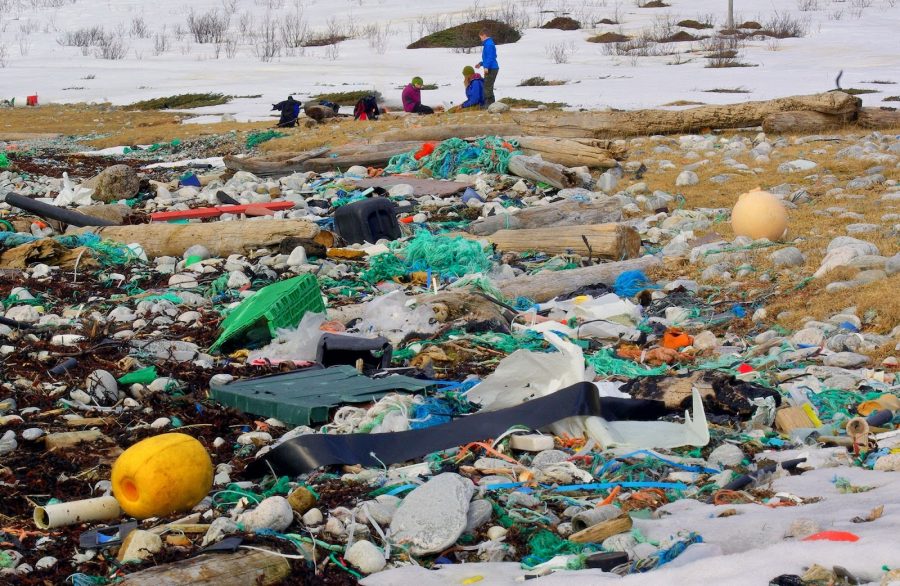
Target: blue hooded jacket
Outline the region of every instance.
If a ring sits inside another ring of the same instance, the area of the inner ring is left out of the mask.
[[[466,88],[466,93],[467,99],[461,106],[462,108],[477,107],[484,106],[484,95],[483,88],[484,80],[480,75],[476,73],[472,77]]]
[[[482,55],[481,62],[484,69],[491,70],[499,69],[499,65],[497,59],[497,55],[495,43],[493,39],[489,37],[483,43]]]

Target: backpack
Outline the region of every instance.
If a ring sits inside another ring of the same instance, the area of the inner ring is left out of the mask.
[[[321,100],[320,99],[319,104],[320,105],[330,108],[334,111],[336,115],[339,111],[340,106],[336,103],[325,100]]]
[[[355,106],[354,111],[354,118],[357,120],[377,120],[380,114],[375,95],[369,95],[359,100]]]

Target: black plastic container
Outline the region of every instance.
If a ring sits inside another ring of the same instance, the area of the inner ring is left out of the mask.
[[[374,243],[380,239],[396,240],[402,235],[397,218],[397,209],[395,204],[389,199],[378,197],[351,203],[339,208],[334,214],[335,229],[338,235],[346,242],[352,244],[357,244],[365,242]]]

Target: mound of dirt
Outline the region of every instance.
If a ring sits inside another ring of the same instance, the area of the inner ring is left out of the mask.
[[[702,23],[696,20],[689,19],[687,20],[683,20],[677,23],[677,26],[685,28],[689,28],[699,30],[713,28],[713,25],[709,23]]]
[[[626,42],[630,40],[630,37],[623,35],[617,33],[607,32],[587,39],[588,42],[597,43],[609,43]]]
[[[577,30],[581,29],[581,23],[574,19],[567,17],[555,17],[540,28],[545,29],[568,30]]]
[[[666,3],[661,0],[653,0],[653,1],[642,3],[644,4],[639,4],[639,7],[644,8],[661,8],[668,7],[671,5]]]
[[[660,42],[670,43],[679,42],[685,42],[696,41],[700,38],[684,31],[681,31],[661,40]]]
[[[482,29],[486,30],[498,45],[517,42],[521,37],[520,32],[503,23],[493,20],[482,20],[477,22],[466,23],[436,32],[420,39],[409,45],[407,49],[432,48],[465,48],[476,47],[481,44],[479,33]]]
[[[606,18],[605,18],[594,24],[597,24],[615,25],[619,24],[617,21]]]
[[[738,29],[758,30],[762,29],[762,25],[755,21],[747,21],[737,26]]]

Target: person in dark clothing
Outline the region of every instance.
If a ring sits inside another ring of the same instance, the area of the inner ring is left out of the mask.
[[[424,84],[421,77],[414,77],[411,83],[406,86],[402,93],[402,99],[404,111],[424,115],[433,114],[434,110],[430,107],[426,106],[421,103],[421,90]]]
[[[272,110],[276,110],[280,112],[280,119],[275,127],[283,128],[294,127],[297,123],[299,115],[301,104],[290,95],[287,99],[276,104],[274,104]]]
[[[497,55],[495,42],[489,35],[488,31],[483,30],[478,33],[483,45],[482,54],[482,60],[476,66],[484,69],[484,107],[488,107],[495,101],[494,92],[494,86],[499,70],[499,64],[497,60]]]

